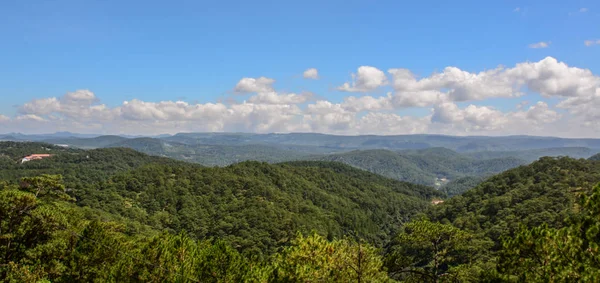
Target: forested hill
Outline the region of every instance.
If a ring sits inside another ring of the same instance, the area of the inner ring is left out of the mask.
[[[589,160],[598,161],[600,161],[600,154],[597,154],[589,158]]]
[[[581,159],[545,157],[529,165],[518,167],[492,177],[462,195],[453,197],[442,204],[432,208],[429,215],[434,221],[448,222],[460,228],[483,234],[498,242],[501,237],[512,235],[522,224],[530,228],[543,224],[547,224],[553,227],[561,227],[567,216],[574,212],[574,200],[578,193],[588,193],[591,188],[600,181],[600,163]]]
[[[459,178],[469,176],[486,176],[525,164],[525,160],[512,157],[506,157],[478,160],[445,148],[430,148],[426,149],[395,152],[387,150],[361,150],[315,157],[314,159],[340,162],[394,179],[431,186],[444,184],[439,179],[453,180]]]
[[[271,164],[256,162],[246,162],[219,168],[205,168],[200,165],[151,156],[128,149],[116,148],[89,150],[75,150],[35,143],[8,143],[0,143],[5,162],[1,163],[0,179],[15,183],[22,177],[30,177],[45,174],[62,174],[70,194],[77,200],[76,204],[104,211],[154,228],[173,232],[186,231],[197,238],[216,237],[228,240],[242,250],[252,249],[256,252],[268,252],[290,240],[297,231],[307,232],[313,230],[329,237],[341,237],[351,231],[373,243],[381,244],[389,240],[401,223],[430,206],[430,200],[443,194],[430,187],[415,185],[390,179],[341,164],[329,162],[314,162]],[[53,157],[22,163],[17,161],[24,155],[42,152],[51,152]]]
[[[200,168],[182,165],[148,165],[116,176],[108,180],[83,189],[76,193],[78,204],[104,210],[157,228],[175,232],[183,230],[198,238],[215,237],[226,240],[242,250],[251,250],[255,252],[267,252],[289,241],[297,231],[307,232],[314,230],[328,238],[341,237],[352,231],[369,242],[381,244],[389,240],[401,223],[429,206],[429,199],[440,194],[431,188],[404,183],[372,175],[365,179],[359,178],[363,173],[349,167],[343,168],[343,172],[320,165],[296,166],[290,164],[274,165],[256,162],[245,162],[222,168]]]
[[[149,163],[172,164],[184,164],[191,167],[201,167],[196,164],[189,164],[184,162],[162,157],[150,156],[131,149],[121,148],[112,148],[88,150],[72,149],[41,143],[19,142],[0,142],[0,179],[11,180],[16,180],[22,177],[44,174],[61,174],[68,182],[82,184],[104,180],[118,172],[127,171]],[[21,158],[31,154],[52,154],[50,158],[21,163]]]

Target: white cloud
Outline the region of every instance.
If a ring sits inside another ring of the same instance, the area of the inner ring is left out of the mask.
[[[517,8],[513,9],[513,12],[518,12],[522,9],[519,7],[515,7]]]
[[[317,79],[319,78],[318,71],[316,68],[309,68],[303,72],[303,77],[306,79]]]
[[[279,92],[273,88],[274,78],[244,78],[236,86],[237,93],[255,93],[242,103],[232,101],[215,103],[191,103],[180,101],[160,101],[156,102],[133,99],[116,106],[107,106],[89,89],[69,92],[60,97],[40,98],[21,104],[15,117],[0,116],[1,132],[32,132],[69,131],[103,133],[149,134],[210,131],[277,132],[316,132],[342,134],[393,134],[426,133],[460,134],[471,133],[496,135],[503,134],[527,134],[591,136],[600,137],[600,78],[589,70],[570,66],[551,57],[539,61],[519,63],[510,68],[500,67],[480,72],[468,72],[452,66],[444,68],[441,72],[420,78],[407,69],[390,69],[389,92],[383,95],[346,96],[339,102],[333,102],[308,92],[298,93]],[[347,90],[365,92],[375,90],[389,83],[384,73],[376,68],[363,66],[359,68]],[[512,112],[491,106],[498,101],[506,102],[515,99]],[[524,99],[538,101],[530,105]],[[413,112],[412,107],[422,108]],[[526,93],[540,94],[534,96]]]
[[[310,100],[313,96],[313,94],[309,92],[305,92],[300,94],[291,93],[285,94],[279,94],[275,92],[263,92],[253,96],[248,99],[248,102],[258,104],[298,104],[306,102]]]
[[[561,118],[561,115],[555,111],[549,108],[548,104],[542,101],[538,101],[535,105],[531,106],[525,113],[525,118],[535,124],[546,124],[554,122]]]
[[[243,94],[248,93],[252,93],[269,92],[273,91],[273,86],[275,80],[271,78],[262,77],[257,78],[243,78],[235,85],[234,92]]]
[[[501,131],[507,134],[522,133],[526,133],[544,126],[549,127],[554,122],[560,119],[561,115],[554,110],[550,109],[546,103],[540,101],[525,111],[509,112],[503,112],[488,106],[482,106],[470,105],[461,110],[456,104],[448,102],[436,106],[433,110],[433,114],[431,119],[432,123],[445,124],[454,131],[475,132],[483,132],[488,133]]]
[[[589,47],[590,46],[596,45],[600,45],[600,39],[596,39],[594,40],[586,40],[584,41],[584,45]]]
[[[461,70],[455,67],[447,67],[440,73],[435,73],[430,76],[417,80],[416,76],[408,69],[392,69],[388,71],[393,77],[392,85],[395,90],[395,96],[411,98],[414,104],[418,106],[423,104],[450,101],[465,101],[482,100],[490,98],[505,98],[518,97],[524,95],[522,88],[525,87],[529,90],[548,97],[555,96],[559,97],[588,96],[596,91],[600,84],[600,78],[587,69],[572,67],[551,57],[547,57],[537,62],[518,63],[515,67],[506,69],[502,67],[478,73],[472,73]],[[409,105],[412,103],[400,103],[404,104]]]
[[[566,64],[551,57],[548,57],[538,62],[531,63],[529,62],[517,64],[514,68],[506,70],[502,75],[518,86],[525,85],[530,90],[541,94],[548,97],[554,96],[561,97],[588,96],[596,92],[600,85],[600,77],[595,76],[590,70],[570,67]]]
[[[533,43],[528,45],[529,48],[535,49],[546,48],[550,46],[551,42],[536,42],[538,43]]]
[[[371,96],[366,96],[356,97],[352,96],[346,97],[341,105],[344,109],[351,112],[372,111],[387,110],[392,109],[391,98],[391,94],[387,94],[389,95],[376,98]]]
[[[31,114],[27,114],[23,115],[20,115],[15,118],[16,121],[27,121],[42,122],[46,122],[47,120],[37,115]]]
[[[223,104],[219,103],[195,104],[190,104],[186,102],[179,101],[173,102],[174,101],[150,102],[146,102],[135,99],[130,101],[125,101],[118,110],[120,117],[125,119],[142,121],[146,120],[155,121],[199,121],[209,119],[218,119],[227,113],[227,107]]]
[[[370,66],[362,66],[358,68],[358,69],[356,74],[352,74],[352,82],[347,82],[337,88],[337,89],[341,91],[352,92],[369,92],[373,91],[382,86],[387,85],[388,81],[386,76],[384,72],[374,67]]]
[[[412,95],[410,96],[426,97],[426,101],[432,101],[434,94],[439,99],[457,101],[479,100],[492,97],[514,97],[522,95],[514,89],[514,82],[502,75],[503,69],[498,68],[478,73],[470,73],[459,69],[455,67],[446,67],[442,73],[435,73],[429,77],[423,78],[418,81],[416,77],[410,70],[404,69],[391,69],[387,71],[393,76],[393,81],[392,85],[397,93],[409,93],[403,96]],[[445,90],[444,95],[437,93]]]
[[[320,100],[313,104],[308,105],[304,115],[304,120],[313,132],[320,132],[343,133],[350,131],[352,131],[355,124],[355,113],[345,109],[339,104],[335,104],[328,101]]]
[[[407,116],[403,117],[396,114],[386,113],[377,113],[371,112],[362,117],[358,122],[357,129],[357,133],[364,134],[387,134],[391,135],[406,134],[413,134],[426,133],[428,130],[431,118],[429,116],[423,117],[415,117]]]
[[[581,8],[580,7],[579,12],[582,13],[588,12],[589,9],[587,8]]]

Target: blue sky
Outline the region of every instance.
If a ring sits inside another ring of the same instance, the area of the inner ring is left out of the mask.
[[[570,66],[590,70],[594,74],[600,73],[600,45],[585,46],[584,41],[600,39],[600,1],[374,1],[142,1],[47,1],[7,0],[0,3],[0,51],[3,55],[0,64],[0,113],[13,120],[23,113],[22,106],[33,100],[62,96],[66,93],[85,89],[93,92],[98,103],[114,108],[134,99],[151,102],[184,100],[189,103],[215,103],[232,97],[238,101],[246,99],[232,94],[235,85],[244,77],[257,78],[262,76],[275,79],[273,86],[278,92],[295,92],[310,91],[332,103],[342,103],[348,95],[359,95],[334,89],[350,79],[360,66],[372,66],[384,71],[393,68],[409,68],[417,77],[426,77],[451,65],[473,74],[500,66],[513,67],[520,62],[537,62],[549,56]],[[535,92],[529,96],[509,99],[501,98],[457,102],[462,109],[470,105],[493,107],[504,112],[513,110],[520,101],[540,98]],[[426,115],[431,107],[397,107],[392,112],[399,115]],[[304,80],[301,73],[308,68],[318,68],[319,80]],[[392,89],[388,86],[368,93],[375,97],[381,96]],[[528,48],[531,43],[548,42],[548,48]],[[547,98],[551,107],[560,101]]]

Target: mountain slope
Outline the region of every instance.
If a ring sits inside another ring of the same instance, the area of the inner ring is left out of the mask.
[[[118,136],[106,135],[92,138],[77,138],[73,137],[65,138],[55,138],[43,140],[43,142],[47,143],[56,144],[67,145],[76,147],[84,149],[89,149],[100,148],[104,147],[127,140],[127,138]]]
[[[183,165],[148,165],[117,176],[76,192],[79,205],[105,209],[112,213],[161,229],[176,231],[184,230],[199,238],[214,237],[225,239],[241,249],[254,252],[271,251],[294,237],[296,231],[308,232],[313,229],[330,238],[343,236],[352,231],[371,242],[381,244],[388,240],[403,221],[430,206],[429,199],[421,196],[433,196],[439,194],[433,189],[387,179],[371,174],[369,179],[358,178],[363,173],[351,168],[345,168],[343,174],[322,166],[296,166],[292,164],[274,165],[256,162],[245,162],[222,168],[200,168]]]
[[[27,176],[36,176],[42,174],[62,174],[67,181],[79,184],[104,180],[117,173],[127,171],[150,163],[171,164],[180,164],[184,162],[161,157],[151,156],[130,149],[120,148],[85,150],[65,148],[43,143],[5,142],[0,142],[0,165],[0,179],[15,180]],[[22,164],[19,162],[23,156],[39,153],[50,153],[52,157],[41,160],[30,161]],[[200,165],[189,164],[188,166],[200,167]]]
[[[567,216],[573,212],[574,206],[573,200],[578,192],[588,192],[594,184],[600,182],[600,163],[580,159],[545,157],[529,165],[512,169],[488,179],[474,188],[459,196],[455,196],[444,203],[435,207],[430,211],[429,215],[434,221],[449,222],[460,228],[484,234],[498,243],[501,237],[511,235],[517,230],[519,225],[523,224],[530,228],[545,223],[553,227],[560,227]]]
[[[596,161],[600,161],[600,153],[598,154],[597,154],[589,158],[589,160]]]
[[[257,161],[271,162],[270,163],[301,159],[309,155],[308,153],[304,153],[293,150],[283,149],[277,146],[259,145],[255,144],[241,145],[215,145],[197,144],[193,145],[151,138],[136,138],[109,145],[109,147],[120,147],[131,148],[144,153],[193,162],[208,166],[226,166],[231,164],[250,160]]]
[[[364,150],[313,157],[315,160],[334,161],[340,162],[391,178],[408,182],[433,186],[442,178],[451,180],[467,176],[482,176],[500,172],[524,164],[525,161],[512,157],[483,160],[476,160],[445,148],[432,148],[428,149],[395,152],[387,150]]]
[[[524,150],[506,151],[487,151],[467,153],[465,155],[473,158],[482,160],[485,159],[510,157],[517,158],[532,162],[542,157],[549,157],[568,156],[574,158],[587,158],[599,152],[599,149],[592,149],[584,147],[561,147],[559,148],[548,148]]]
[[[430,199],[442,196],[432,188],[393,180],[338,163],[312,162],[273,164],[257,162],[245,162],[225,167],[207,168],[200,165],[147,155],[127,148],[113,148],[86,150],[64,148],[38,143],[0,143],[0,150],[5,156],[0,164],[0,179],[15,184],[22,177],[38,176],[42,174],[63,174],[67,190],[80,206],[102,211],[125,219],[129,222],[174,232],[185,231],[198,238],[213,237],[226,240],[239,249],[254,253],[272,252],[296,236],[296,231],[307,232],[313,230],[330,238],[339,237],[353,233],[373,243],[380,245],[388,241],[400,224],[431,206]],[[55,155],[49,158],[20,164],[14,160],[24,155],[47,149]]]

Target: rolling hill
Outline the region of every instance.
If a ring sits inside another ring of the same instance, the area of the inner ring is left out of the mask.
[[[11,162],[1,163],[0,180],[16,183],[20,178],[51,174],[62,174],[71,195],[79,206],[103,211],[125,219],[129,222],[173,232],[186,231],[197,238],[216,237],[226,239],[240,249],[257,253],[271,251],[293,239],[297,231],[307,232],[314,230],[327,237],[339,237],[353,231],[371,243],[383,244],[391,238],[399,224],[430,206],[430,199],[442,197],[441,193],[431,188],[390,179],[338,163],[314,162],[272,164],[250,161],[223,167],[207,168],[194,164],[144,154],[130,149],[114,148],[87,150],[71,149],[36,143],[21,143],[1,142],[0,150]],[[49,149],[55,155],[46,159],[27,162],[23,164],[11,161],[26,152]]]
[[[564,223],[566,217],[575,212],[574,200],[578,193],[590,193],[592,187],[600,181],[600,164],[582,159],[544,157],[539,160],[528,165],[515,168],[489,178],[472,189],[449,199],[441,205],[434,207],[429,214],[432,220],[451,223],[460,228],[484,234],[499,244],[501,236],[509,236],[519,229],[521,224],[531,228],[545,223],[551,227],[561,227]]]
[[[478,160],[466,156],[445,148],[432,148],[428,149],[394,152],[387,150],[363,150],[315,157],[314,159],[340,162],[394,179],[420,184],[440,187],[445,181],[468,176],[483,176],[501,172],[508,169],[527,163],[525,161],[512,157]]]

